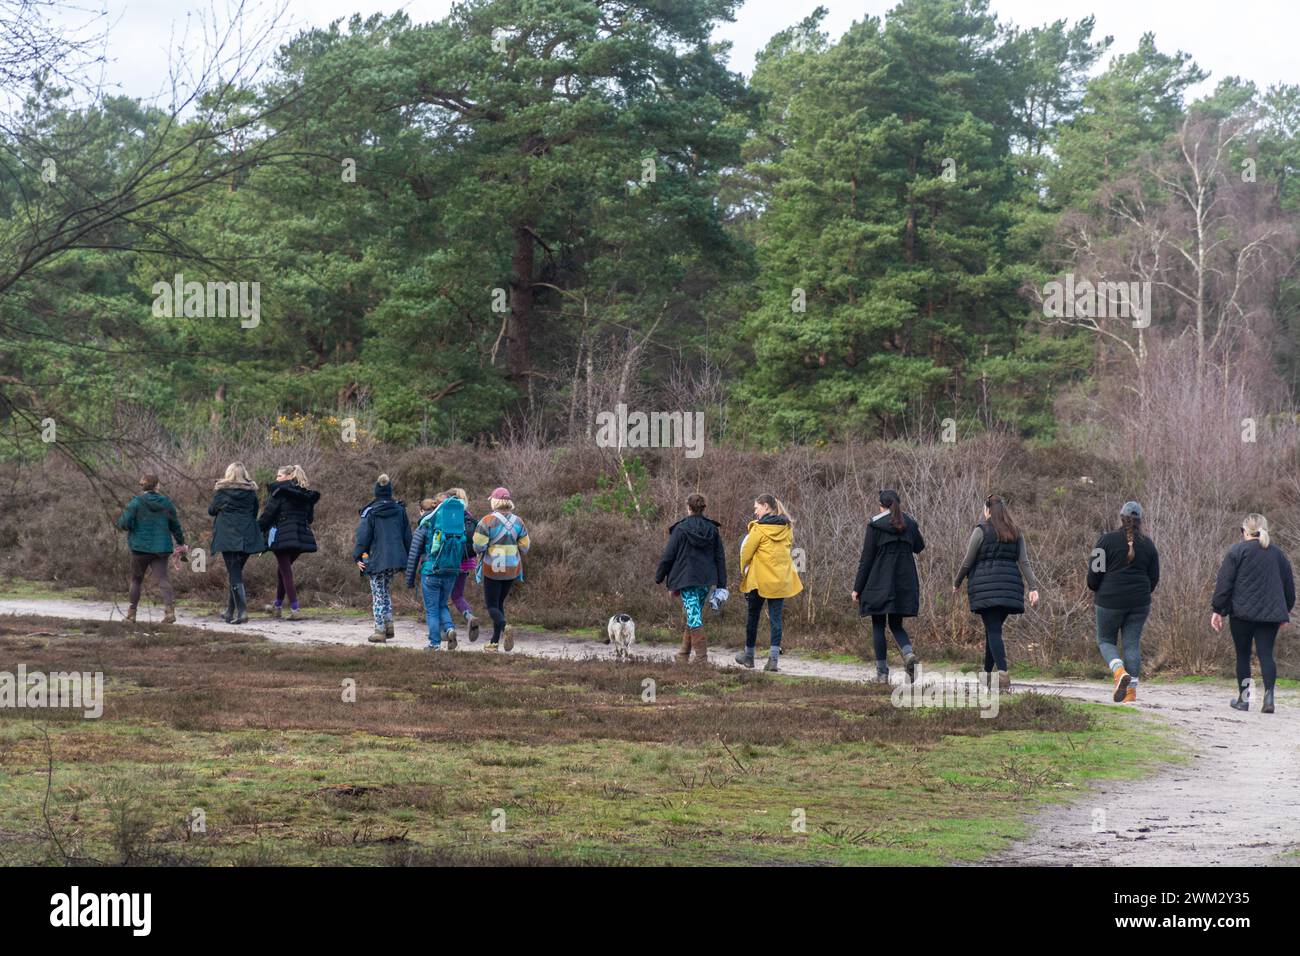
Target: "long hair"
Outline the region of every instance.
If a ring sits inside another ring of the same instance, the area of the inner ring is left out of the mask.
[[[785,517],[790,524],[793,525],[793,520],[783,504],[778,498],[770,494],[761,494],[755,497],[755,501],[768,507],[772,513]]]
[[[986,498],[985,505],[989,511],[989,519],[999,541],[1006,543],[1014,542],[1020,538],[1020,532],[1015,523],[1003,498],[999,495],[991,494]]]
[[[899,494],[893,490],[886,489],[879,492],[879,502],[881,506],[889,509],[891,516],[891,526],[897,532],[902,532],[906,526],[901,510],[901,504]]]
[[[223,478],[216,483],[217,487],[235,485],[251,485],[255,490],[257,485],[253,481],[245,465],[239,461],[230,463],[225,471]]]
[[[301,465],[296,464],[292,465],[282,466],[278,469],[278,474],[285,474],[289,475],[291,480],[303,489],[309,489],[310,487],[307,476]]]
[[[1142,538],[1141,525],[1141,519],[1133,515],[1121,515],[1120,520],[1122,528],[1125,532],[1127,544],[1127,562],[1132,563],[1135,557],[1135,540]]]
[[[1270,544],[1270,539],[1267,520],[1262,514],[1252,513],[1247,515],[1243,521],[1242,529],[1250,538],[1257,538],[1263,548],[1268,548]]]
[[[463,488],[457,487],[452,487],[441,493],[445,497],[454,497],[459,499],[462,503],[469,504],[467,493]]]

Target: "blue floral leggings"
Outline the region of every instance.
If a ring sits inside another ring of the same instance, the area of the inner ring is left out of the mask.
[[[686,617],[686,627],[691,628],[697,628],[702,626],[702,605],[709,592],[709,588],[699,587],[689,587],[681,589],[680,594]]]
[[[392,620],[393,614],[390,587],[391,580],[396,572],[392,569],[367,575],[372,593],[372,602],[373,614],[377,630],[383,630],[387,621]]]

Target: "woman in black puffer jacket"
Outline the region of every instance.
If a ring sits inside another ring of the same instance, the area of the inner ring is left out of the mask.
[[[243,580],[243,569],[248,557],[265,551],[265,540],[257,521],[258,507],[257,486],[242,463],[234,462],[229,465],[223,478],[216,482],[214,496],[208,510],[214,521],[211,552],[221,554],[227,569],[229,582],[227,608],[221,618],[229,623],[242,624],[248,620],[246,592]]]
[[[1262,713],[1273,713],[1276,672],[1274,645],[1280,627],[1289,620],[1289,613],[1295,606],[1294,580],[1290,562],[1280,549],[1271,547],[1267,519],[1259,513],[1246,515],[1242,527],[1243,540],[1230,547],[1218,573],[1212,604],[1211,626],[1217,632],[1222,629],[1224,616],[1228,616],[1236,653],[1236,671],[1240,694],[1229,704],[1235,709],[1244,711],[1249,709],[1250,656],[1253,643],[1259,659],[1265,690]]]
[[[275,602],[265,608],[273,617],[280,617],[285,596],[290,600],[290,620],[299,620],[299,607],[292,566],[300,554],[317,552],[317,544],[311,529],[315,506],[320,497],[320,492],[310,489],[306,474],[300,465],[282,466],[277,473],[277,479],[268,486],[268,497],[258,523],[267,534],[268,547],[276,556],[278,573],[277,594]]]
[[[1029,564],[1024,537],[1016,526],[1001,495],[989,495],[984,504],[984,520],[972,531],[965,558],[953,585],[954,593],[966,578],[970,611],[981,616],[985,629],[985,680],[991,683],[994,665],[998,671],[998,688],[1003,691],[1011,689],[1002,632],[1007,616],[1024,613],[1025,584],[1029,587],[1029,603],[1035,606],[1038,600],[1038,583]]]
[[[1087,585],[1095,593],[1096,639],[1101,654],[1111,671],[1115,682],[1113,698],[1116,702],[1135,702],[1140,672],[1140,641],[1143,628],[1150,613],[1153,593],[1158,585],[1160,572],[1158,552],[1152,540],[1142,532],[1142,508],[1136,501],[1127,501],[1120,510],[1121,529],[1102,534],[1090,556]],[[1116,640],[1122,641],[1122,653]]]

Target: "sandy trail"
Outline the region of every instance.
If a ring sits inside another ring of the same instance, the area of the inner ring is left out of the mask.
[[[1300,700],[1295,693],[1279,692],[1277,714],[1239,713],[1226,706],[1232,693],[1223,683],[1142,685],[1140,708],[1154,712],[1174,727],[1192,754],[1188,763],[1171,766],[1141,780],[1102,783],[1077,803],[1047,807],[1032,818],[1030,836],[987,862],[1017,865],[1256,865],[1277,862],[1300,845]],[[283,643],[367,644],[370,619],[333,617],[323,613],[302,621],[274,620],[259,614],[243,626],[229,626],[216,617],[179,609],[179,624],[208,630],[252,632]],[[0,598],[0,614],[29,614],[72,619],[120,619],[123,607],[105,601]],[[610,647],[589,638],[515,631],[515,653],[534,657],[579,659],[613,657]],[[785,674],[859,682],[870,678],[875,667],[807,659],[792,653],[782,658],[781,669]],[[1013,685],[1095,702],[1110,702],[1109,687],[1094,683],[1037,681]],[[423,625],[409,619],[396,622],[396,638],[375,648],[377,653],[393,647],[422,648],[426,639]],[[674,655],[674,645],[634,645],[633,657],[660,660]],[[710,649],[711,663],[733,667],[734,647]],[[481,652],[485,641],[469,644],[462,631],[458,652]],[[140,619],[159,620],[161,608],[141,606]]]

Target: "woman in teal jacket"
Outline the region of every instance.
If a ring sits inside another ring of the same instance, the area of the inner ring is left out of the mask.
[[[179,551],[186,550],[183,532],[174,503],[157,491],[159,480],[157,474],[147,473],[139,478],[141,493],[133,497],[116,523],[119,528],[128,532],[128,544],[132,557],[128,610],[126,616],[127,621],[135,621],[144,575],[151,569],[163,597],[165,609],[163,623],[175,623],[174,595],[168,576],[167,558],[173,553],[173,538]]]

